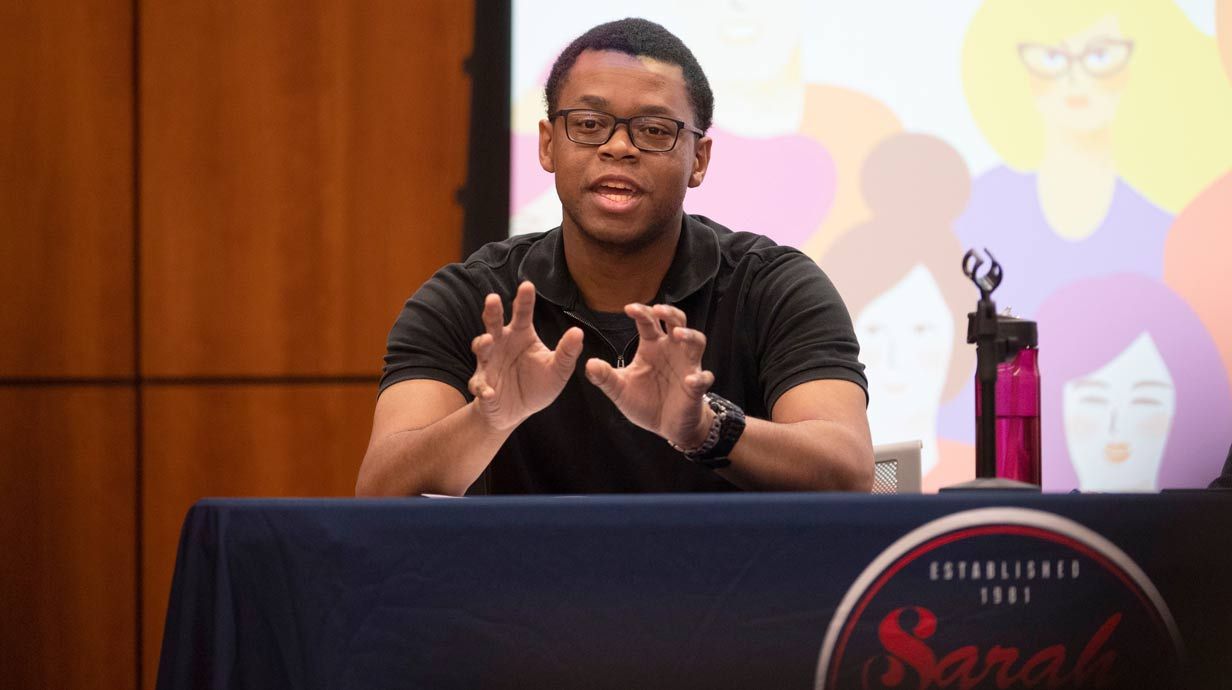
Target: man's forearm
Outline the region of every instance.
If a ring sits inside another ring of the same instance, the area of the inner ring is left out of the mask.
[[[777,423],[748,417],[744,431],[729,457],[731,465],[717,471],[725,478],[743,488],[751,490],[840,490],[867,491],[871,489],[874,463],[871,444],[866,437],[838,423],[821,420],[809,420],[792,423]]]
[[[402,496],[432,493],[462,495],[483,472],[513,430],[492,429],[476,408],[476,402],[472,401],[428,426],[392,433],[369,447],[362,464],[356,486],[356,496]]]

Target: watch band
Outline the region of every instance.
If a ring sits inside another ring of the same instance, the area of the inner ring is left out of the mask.
[[[745,427],[745,415],[737,405],[715,394],[707,393],[703,399],[714,413],[714,419],[705,440],[695,448],[685,449],[669,441],[673,448],[682,453],[691,461],[712,469],[722,468],[731,464],[728,456],[741,436]]]

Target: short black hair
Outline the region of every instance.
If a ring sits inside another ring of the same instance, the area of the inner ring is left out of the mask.
[[[690,104],[697,119],[696,126],[703,131],[710,129],[713,113],[713,93],[702,68],[689,48],[675,35],[659,24],[640,18],[626,18],[595,26],[571,42],[558,57],[552,67],[545,88],[545,99],[549,118],[557,111],[559,92],[567,74],[581,53],[588,50],[621,52],[636,57],[646,57],[681,67]]]

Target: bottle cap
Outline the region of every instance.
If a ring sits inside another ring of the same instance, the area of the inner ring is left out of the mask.
[[[997,315],[999,336],[1007,341],[1012,352],[1025,348],[1038,348],[1038,330],[1037,323],[1033,321],[1004,315]]]

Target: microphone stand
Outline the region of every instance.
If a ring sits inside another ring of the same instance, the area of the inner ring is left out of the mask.
[[[942,488],[942,492],[1001,490],[1040,492],[1040,486],[997,476],[996,427],[996,387],[999,364],[1010,360],[1022,349],[1022,344],[1013,338],[1001,334],[994,300],[990,296],[1003,280],[1002,267],[989,250],[985,249],[991,263],[989,271],[982,276],[977,273],[984,262],[972,249],[963,256],[963,273],[975,283],[980,292],[980,298],[975,311],[968,314],[968,331],[967,342],[977,344],[977,378],[979,406],[976,431],[976,479]]]

